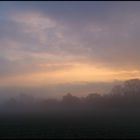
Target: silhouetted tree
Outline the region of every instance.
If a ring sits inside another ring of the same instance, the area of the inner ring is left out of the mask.
[[[124,82],[124,94],[130,96],[137,96],[137,98],[140,94],[140,80],[138,79],[132,79],[130,80],[126,80],[128,81]]]
[[[75,96],[73,96],[73,95],[69,93],[67,94],[64,96],[63,96],[62,100],[62,104],[65,106],[70,107],[74,107],[75,105],[75,107],[79,105],[81,102],[79,98]]]
[[[117,85],[113,87],[110,93],[110,96],[115,96],[116,97],[123,96],[124,92],[124,90],[122,86],[123,85]]]
[[[135,107],[140,107],[139,104],[140,106],[140,80],[138,79],[133,79],[125,81],[122,85],[118,85],[112,88],[111,93],[110,95],[109,93],[110,100],[108,101],[109,105],[110,106],[114,107],[115,106],[120,108],[123,107],[128,107],[126,108]]]
[[[36,109],[45,111],[53,109],[66,109],[67,111],[75,109],[85,110],[83,109],[97,110],[101,108],[103,109],[107,108],[108,109],[133,109],[140,109],[140,80],[138,79],[132,79],[126,81],[121,85],[117,85],[113,87],[109,94],[103,95],[101,96],[100,94],[96,93],[91,93],[89,94],[85,97],[78,97],[74,96],[70,93],[69,93],[64,96],[63,96],[61,101],[54,99],[44,99],[34,102],[34,97],[33,97],[30,95],[25,94],[21,94],[19,98],[17,98],[17,100],[13,98],[11,98],[6,102],[5,103],[5,107],[9,109],[14,108],[16,109],[17,108],[21,110],[32,110]]]
[[[92,105],[92,107],[96,107],[100,105],[99,104],[101,100],[101,95],[97,93],[91,93],[90,95],[89,93],[85,99],[85,103],[88,105]]]

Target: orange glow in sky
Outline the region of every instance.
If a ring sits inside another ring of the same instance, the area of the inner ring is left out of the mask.
[[[78,64],[73,67],[69,69],[65,69],[52,71],[48,72],[43,71],[39,72],[26,74],[14,76],[9,77],[4,79],[0,81],[2,85],[14,85],[31,86],[35,86],[48,85],[53,84],[53,85],[66,83],[81,82],[95,82],[104,81],[106,82],[116,80],[124,80],[136,77],[140,77],[140,75],[139,71],[134,70],[132,71],[120,71],[122,70],[117,71],[105,68],[99,67],[95,67],[91,65],[85,64]]]

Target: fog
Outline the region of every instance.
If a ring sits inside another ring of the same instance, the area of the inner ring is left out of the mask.
[[[125,109],[139,109],[140,91],[140,80],[138,79],[132,79],[124,82],[116,82],[116,85],[112,86],[112,88],[106,93],[102,94],[95,92],[90,92],[83,96],[77,96],[71,93],[71,91],[66,89],[70,87],[68,85],[65,90],[67,90],[66,93],[61,93],[62,98],[56,98],[56,96],[49,96],[52,93],[48,90],[32,89],[28,89],[28,91],[21,89],[16,90],[16,93],[14,90],[16,89],[5,89],[1,90],[1,110],[5,111],[8,110],[11,112],[14,111],[33,111],[41,111],[45,112],[46,108],[48,110],[57,110],[57,112],[64,109],[65,111],[67,110],[68,112],[74,109],[82,111],[89,110],[95,110],[97,111],[101,109],[102,110],[111,109],[120,109],[118,110]],[[86,88],[84,86],[90,87],[89,88],[93,86],[93,84],[85,84],[81,89],[82,90]],[[9,95],[11,91],[11,95],[9,97]],[[59,93],[61,91],[58,91],[58,95]],[[98,86],[98,83],[97,85],[94,86]],[[74,88],[78,88],[79,90],[79,87]],[[4,96],[5,93],[6,96]],[[83,85],[78,85],[81,86]],[[103,85],[106,86],[108,85]],[[36,96],[39,95],[41,96]],[[3,95],[3,99],[2,98]]]
[[[72,83],[60,84],[56,85],[40,86],[36,87],[16,86],[10,86],[6,87],[2,86],[0,88],[0,100],[1,102],[9,98],[19,96],[20,94],[24,94],[31,95],[38,98],[56,98],[61,99],[62,97],[63,96],[69,92],[76,96],[80,97],[81,96],[87,96],[87,94],[92,93],[107,94],[111,89],[114,85],[124,82],[122,81],[115,81],[113,82],[86,82]]]
[[[132,137],[139,138],[139,132],[140,128],[139,124],[140,110],[140,79],[131,79],[124,82],[119,82],[113,86],[109,92],[105,94],[94,93],[94,92],[86,94],[86,96],[77,96],[70,93],[63,94],[62,98],[58,98],[49,96],[34,96],[31,92],[30,94],[26,94],[22,92],[14,93],[9,96],[5,100],[1,100],[0,107],[0,121],[1,125],[0,129],[1,131],[0,136],[5,138],[9,137],[16,138],[62,138],[128,138]],[[3,92],[4,95],[4,89]]]

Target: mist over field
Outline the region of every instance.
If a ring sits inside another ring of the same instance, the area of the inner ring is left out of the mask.
[[[139,119],[140,115],[140,79],[130,79],[113,87],[108,94],[90,93],[86,97],[81,96],[79,97],[75,96],[70,93],[65,94],[62,98],[40,98],[27,94],[20,94],[17,96],[8,98],[0,104],[0,120],[1,124],[0,131],[1,129],[0,137],[3,138],[65,138],[69,138],[73,139],[75,138],[79,138],[83,139],[88,138],[94,139],[95,138],[139,138],[140,123]]]

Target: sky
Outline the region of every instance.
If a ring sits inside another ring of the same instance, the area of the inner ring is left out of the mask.
[[[121,81],[133,78],[140,78],[140,23],[140,2],[136,1],[123,1],[125,2],[117,1],[86,1],[51,1],[26,1],[28,2],[22,1],[1,1],[0,4],[0,91],[7,90],[8,92],[17,90],[22,89],[21,91],[26,92],[26,89],[38,89],[36,94],[40,94],[41,90],[45,91],[43,94],[51,96],[59,96],[67,92],[71,92],[77,95],[84,95],[90,92],[105,92],[111,84],[117,81]]]

